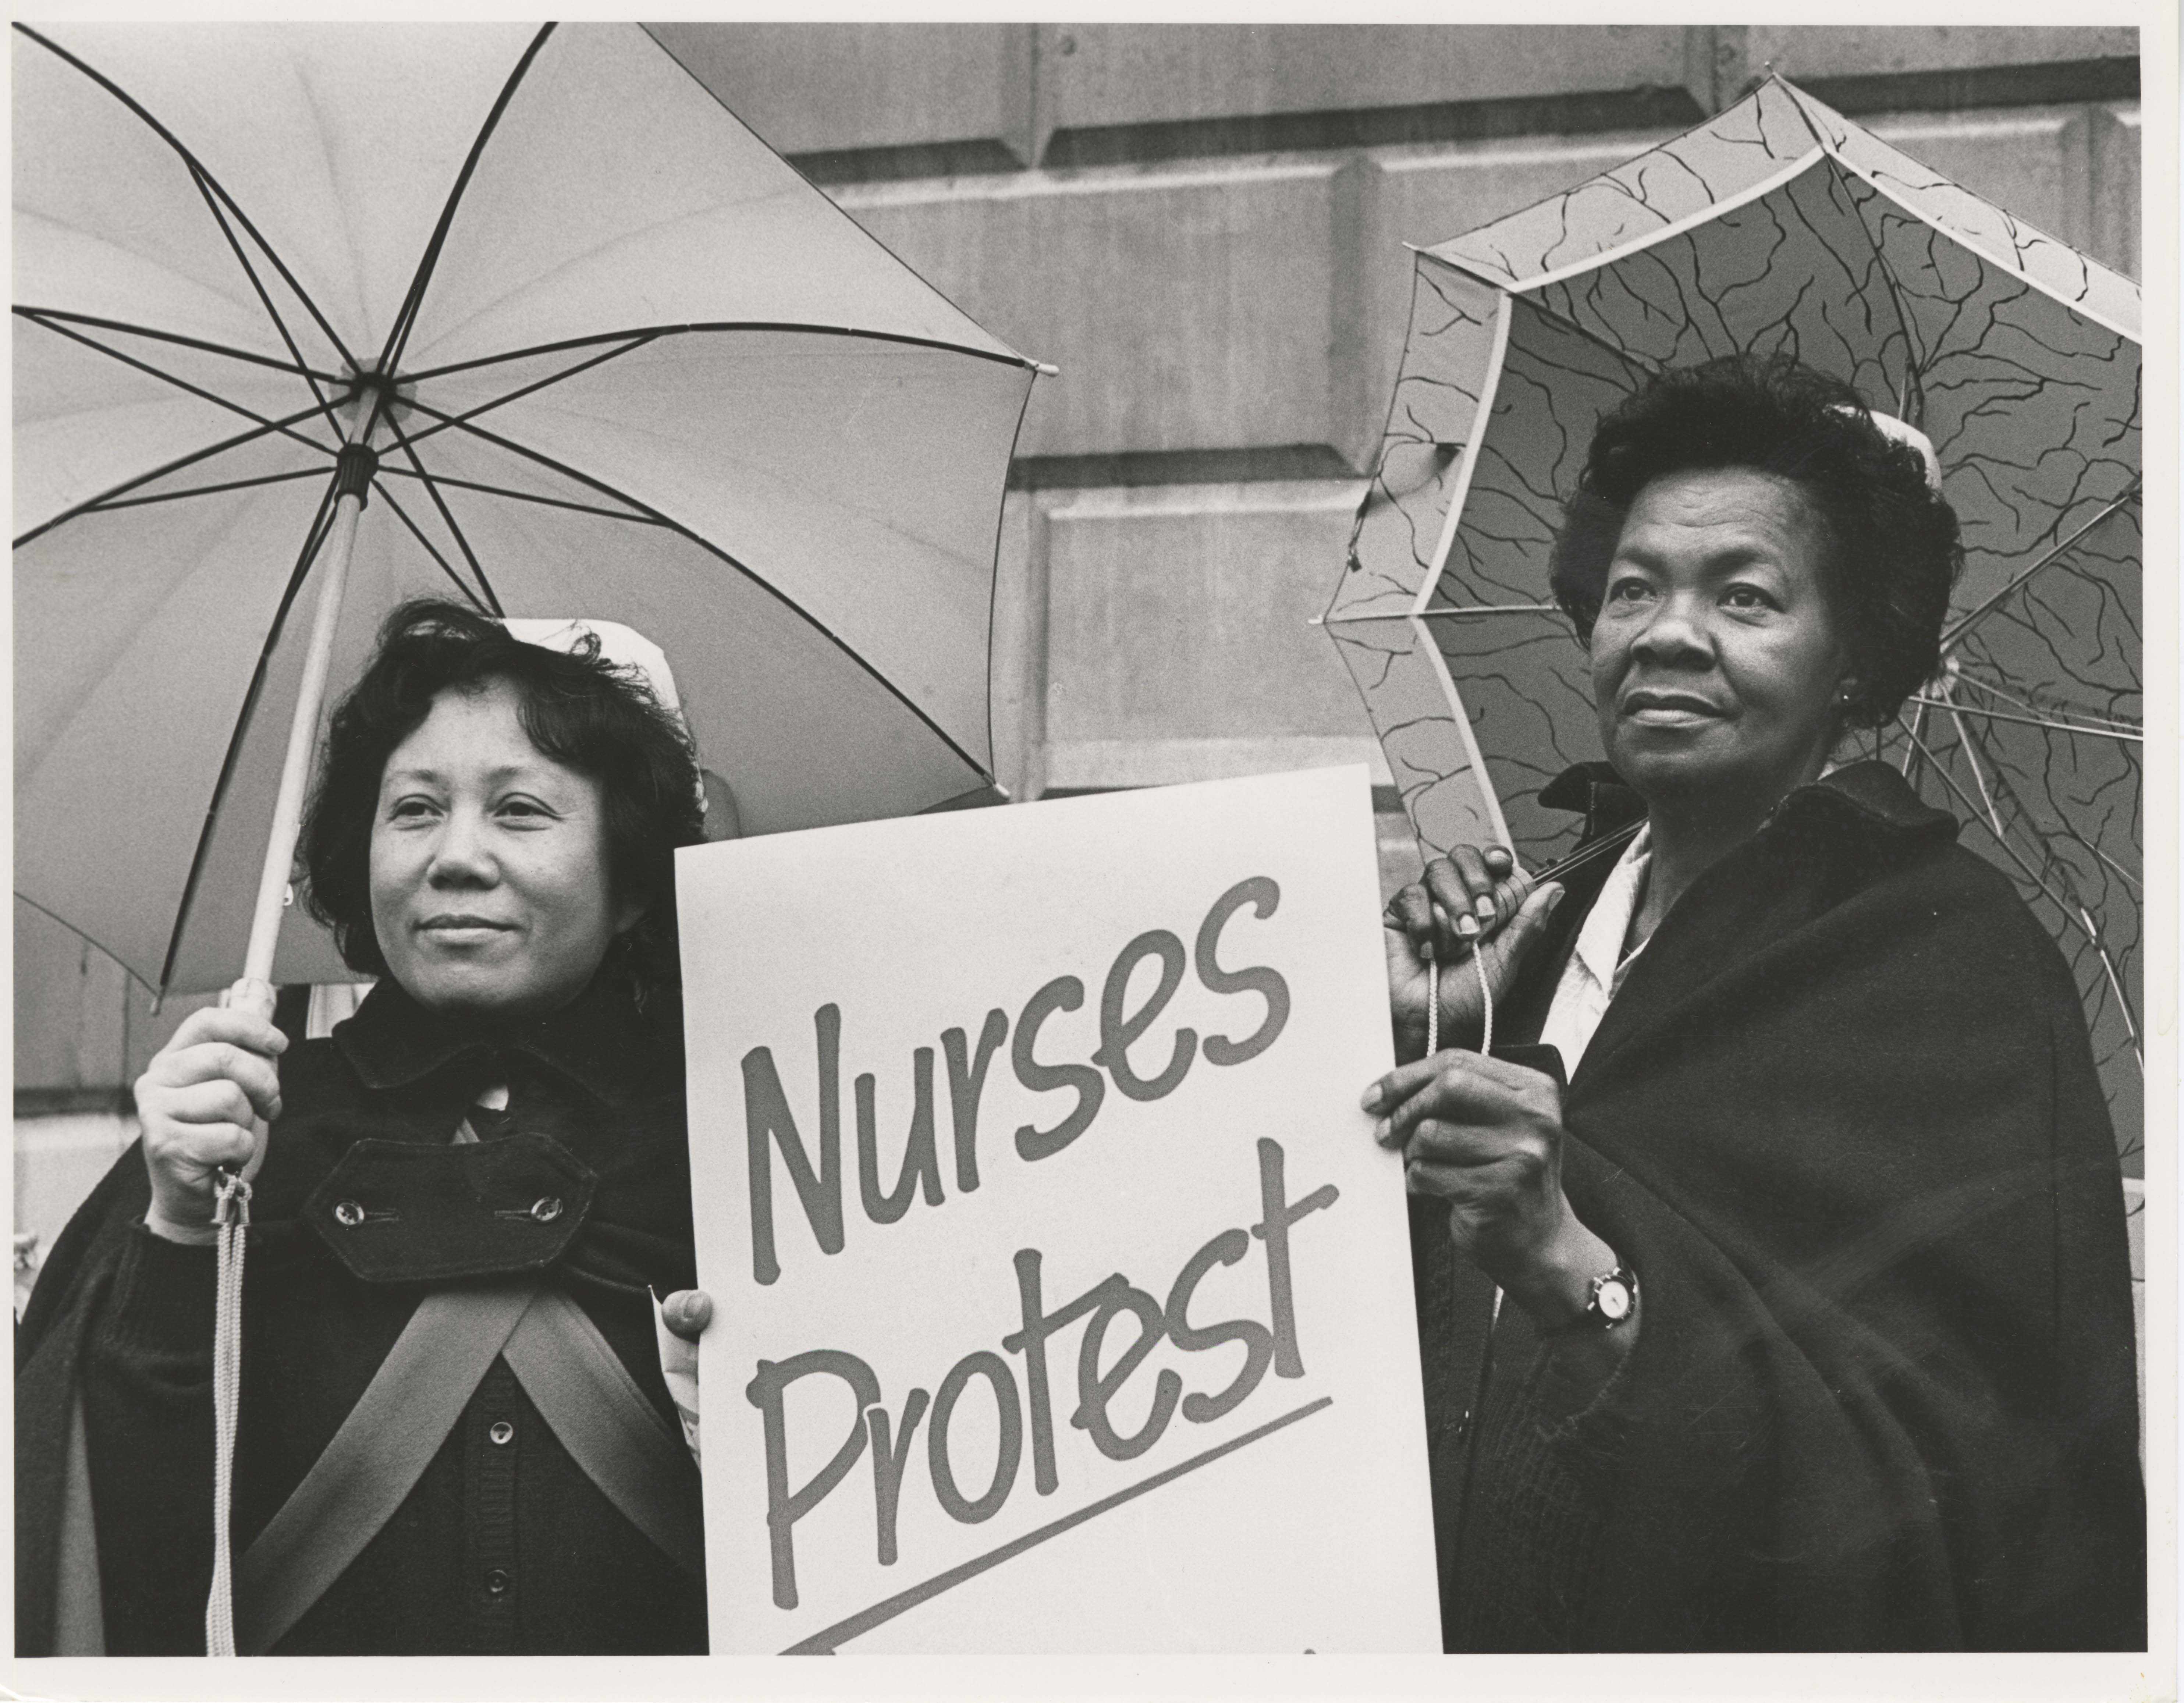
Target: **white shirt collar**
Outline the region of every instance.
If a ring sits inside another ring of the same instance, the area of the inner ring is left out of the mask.
[[[1601,987],[1612,989],[1618,971],[1629,962],[1621,947],[1627,938],[1650,863],[1650,827],[1642,824],[1610,873],[1581,929],[1574,950]]]

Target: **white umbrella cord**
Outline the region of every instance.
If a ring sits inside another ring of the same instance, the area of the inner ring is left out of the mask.
[[[252,1186],[237,1174],[222,1173],[213,1214],[216,1230],[216,1303],[213,1371],[214,1432],[214,1566],[205,1620],[207,1655],[219,1656],[235,1656],[231,1527],[233,1462],[239,1403],[242,1287]]]
[[[1492,995],[1485,965],[1483,950],[1475,948],[1473,958],[1482,1000],[1483,1024],[1479,1052],[1486,1053],[1491,1051],[1494,1016]],[[1429,1057],[1438,1051],[1439,989],[1438,960],[1428,960],[1428,1028],[1426,1053]]]

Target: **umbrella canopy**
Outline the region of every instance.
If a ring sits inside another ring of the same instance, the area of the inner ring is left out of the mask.
[[[359,672],[379,619],[398,599],[437,592],[507,616],[583,614],[628,624],[667,647],[703,761],[729,783],[746,831],[766,832],[916,812],[989,783],[986,651],[1000,494],[1035,366],[979,328],[829,203],[637,26],[125,26],[20,30],[14,63],[17,891],[164,990],[220,986],[241,967],[292,704],[304,676],[313,585],[343,474],[362,500],[330,656],[333,690]],[[328,938],[296,915],[283,931],[276,980],[343,976]]]
[[[1326,623],[1368,706],[1412,824],[1428,852],[1498,840],[1535,868],[1566,849],[1574,824],[1536,804],[1539,788],[1571,762],[1599,757],[1586,658],[1548,597],[1548,550],[1602,415],[1660,371],[1741,351],[1786,354],[1853,384],[1872,406],[1917,424],[1933,441],[1967,554],[1940,675],[1878,743],[1927,796],[1967,822],[1966,840],[2014,876],[2075,965],[2121,1141],[2135,1148],[2140,1133],[2140,297],[2136,285],[1919,165],[1780,78],[1708,123],[1562,195],[1418,254],[1411,328],[1383,448]]]

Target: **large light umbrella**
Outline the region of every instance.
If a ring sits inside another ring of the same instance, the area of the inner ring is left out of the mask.
[[[357,672],[379,619],[401,597],[437,591],[510,616],[581,614],[627,623],[668,647],[704,762],[729,782],[746,832],[765,832],[918,811],[989,783],[986,647],[1000,496],[1034,365],[983,332],[826,200],[638,26],[128,26],[19,27],[14,64],[16,890],[164,991],[343,975],[326,935],[294,913],[274,951],[321,697]]]
[[[2136,1149],[2140,1137],[2140,297],[2136,285],[1916,163],[1783,81],[1775,78],[1713,120],[1565,193],[1418,254],[1411,329],[1382,451],[1327,622],[1374,719],[1407,811],[1427,851],[1499,840],[1535,868],[1566,850],[1574,824],[1536,803],[1539,788],[1571,762],[1597,756],[1586,662],[1547,595],[1547,552],[1599,418],[1658,371],[1738,351],[1785,352],[1854,384],[1872,406],[1919,426],[1933,441],[1968,556],[1939,676],[1878,743],[1927,796],[1967,822],[1967,840],[2013,876],[2074,964],[2121,1143]]]

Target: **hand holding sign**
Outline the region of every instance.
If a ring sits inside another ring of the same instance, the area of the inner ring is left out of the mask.
[[[1437,1610],[1400,1167],[1366,1142],[1354,1085],[1388,1063],[1384,980],[1370,941],[1377,890],[1365,777],[1355,770],[947,816],[694,849],[679,860],[699,1265],[720,1314],[702,1340],[708,1401],[707,1508],[716,1650],[1437,1649]],[[873,916],[837,919],[826,894],[880,895]]]

